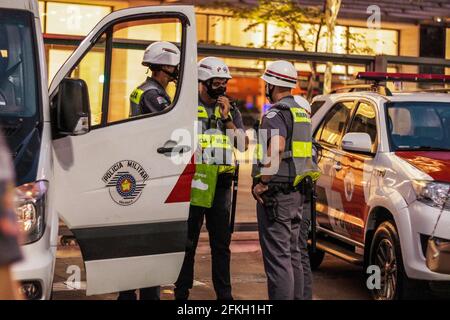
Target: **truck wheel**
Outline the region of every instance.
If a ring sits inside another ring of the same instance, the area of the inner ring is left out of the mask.
[[[376,300],[393,300],[413,298],[418,294],[417,284],[406,276],[403,263],[399,237],[394,223],[390,221],[386,221],[379,225],[374,235],[370,250],[369,262],[368,266],[375,265],[379,267],[381,279],[379,288],[370,289],[372,297]]]
[[[308,252],[310,260],[310,264],[311,270],[317,270],[320,266],[324,258],[325,254],[325,252],[316,248],[316,252],[312,252],[312,250],[310,246],[308,246]]]

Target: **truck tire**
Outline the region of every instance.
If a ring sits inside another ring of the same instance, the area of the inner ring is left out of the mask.
[[[379,225],[375,232],[370,248],[369,259],[368,266],[374,265],[379,267],[381,277],[379,288],[369,288],[372,296],[375,300],[394,300],[415,298],[420,295],[419,282],[409,279],[406,274],[403,262],[399,236],[394,223],[390,221],[385,221]],[[370,283],[368,282],[368,288]]]

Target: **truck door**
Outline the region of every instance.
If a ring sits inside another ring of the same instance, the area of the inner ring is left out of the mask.
[[[316,208],[317,212],[317,219],[320,226],[327,229],[338,232],[342,232],[342,228],[339,215],[340,202],[340,190],[336,188],[335,180],[340,170],[340,165],[337,159],[339,156],[339,143],[346,126],[350,118],[354,105],[354,100],[347,100],[335,103],[328,112],[315,134],[315,138],[323,147],[319,161],[319,167],[322,173],[317,183],[316,191],[318,196]]]
[[[83,79],[88,85],[90,105],[90,133],[78,136],[63,136],[55,134],[53,140],[53,156],[55,180],[55,209],[76,237],[81,249],[85,265],[88,295],[99,294],[172,283],[176,280],[182,264],[187,237],[187,222],[189,207],[190,184],[194,170],[190,161],[194,138],[194,123],[197,112],[197,58],[195,17],[193,7],[187,6],[155,6],[133,8],[113,12],[102,20],[88,35],[57,73],[50,87],[50,98],[56,97],[61,80],[68,77]],[[141,65],[145,47],[154,42],[160,40],[173,42],[181,51],[180,76],[176,85],[172,83],[166,88],[172,100],[169,107],[160,112],[129,118],[130,94],[152,73]]]
[[[366,220],[370,209],[368,205],[370,184],[374,160],[378,144],[377,123],[376,107],[370,102],[363,101],[358,103],[356,111],[345,133],[355,132],[360,133],[367,133],[371,137],[372,145],[372,150],[371,154],[367,154],[342,150],[339,155],[334,158],[339,160],[342,169],[336,174],[335,181],[335,188],[341,193],[339,205],[336,209],[340,212],[341,222],[345,227],[347,237],[362,243],[364,242],[364,233]]]

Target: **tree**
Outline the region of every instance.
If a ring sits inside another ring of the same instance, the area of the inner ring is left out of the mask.
[[[327,39],[327,52],[332,54],[333,50],[334,32],[338,13],[341,5],[341,0],[325,0],[325,19],[327,30],[326,41]],[[326,69],[324,75],[324,81],[323,90],[325,94],[331,92],[332,76],[332,63],[328,61],[326,65]]]
[[[314,52],[319,52],[319,43],[322,38],[326,39],[327,44],[326,49],[327,52],[332,52],[333,48],[334,28],[340,7],[341,0],[324,0],[323,6],[308,6],[302,5],[294,0],[259,0],[257,5],[254,6],[243,3],[237,4],[232,4],[225,2],[217,2],[215,6],[223,9],[229,13],[235,18],[241,18],[249,21],[247,27],[242,31],[251,31],[261,24],[273,23],[281,30],[274,36],[274,40],[271,45],[274,47],[282,46],[287,43],[291,45],[292,49]],[[313,61],[308,61],[311,70],[311,74],[307,88],[307,99],[312,98],[314,84],[317,77],[316,67],[317,63]],[[328,62],[326,68],[325,81],[326,85],[323,90],[331,90],[332,68],[332,63]],[[352,35],[345,34],[351,37]]]

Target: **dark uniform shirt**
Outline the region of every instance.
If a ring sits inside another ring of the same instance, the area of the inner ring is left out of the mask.
[[[291,146],[291,138],[293,125],[292,121],[292,117],[289,110],[280,110],[272,107],[262,118],[260,129],[265,129],[268,136],[261,135],[264,140],[260,143],[268,147],[271,138],[278,135],[285,138],[286,142],[285,151],[290,150]],[[283,176],[276,174],[272,177],[271,181],[276,182],[292,182],[295,177],[295,167],[294,163],[290,158],[285,160],[281,160],[285,163],[279,165],[288,165],[290,174],[289,176]],[[295,101],[293,96],[286,96],[278,102],[292,106]],[[267,137],[267,141],[263,138]]]
[[[245,131],[245,128],[243,122],[242,116],[237,106],[232,102],[231,101],[232,108],[231,106],[230,112],[232,119],[233,122],[237,129],[241,129],[241,130]],[[212,104],[209,105],[203,102],[203,101],[199,98],[198,102],[199,106],[204,106],[207,112],[209,117],[214,114],[216,105],[216,103]],[[217,121],[217,128],[220,129],[224,133],[226,129],[221,122],[222,121]],[[205,128],[205,127],[204,126],[203,131],[204,131],[210,128]]]
[[[158,112],[161,112],[171,104],[171,100],[163,87],[155,80],[149,77],[145,80],[158,88],[153,89],[149,89],[144,91],[140,104],[142,112],[142,114],[146,114]]]
[[[237,129],[245,132],[245,128],[243,122],[242,116],[237,106],[231,101],[231,106],[230,113],[233,122]],[[217,183],[217,188],[227,188],[231,187],[232,183],[232,179],[233,175],[231,174],[220,174]],[[211,116],[215,113],[216,103],[211,104],[209,105],[204,102],[199,98],[198,102],[199,106],[204,106],[208,115],[209,119],[211,119]],[[203,122],[199,122],[202,127],[198,130],[204,132],[211,128],[211,124],[208,125]],[[221,132],[226,133],[226,129],[224,125],[221,121],[217,121],[217,127]]]
[[[7,199],[6,194],[13,192],[9,189],[13,187],[13,182],[14,174],[12,165],[6,148],[4,144],[2,136],[0,136],[0,266],[9,265],[21,259],[21,253],[18,241],[19,230],[15,220],[16,218],[12,206],[12,199]]]

